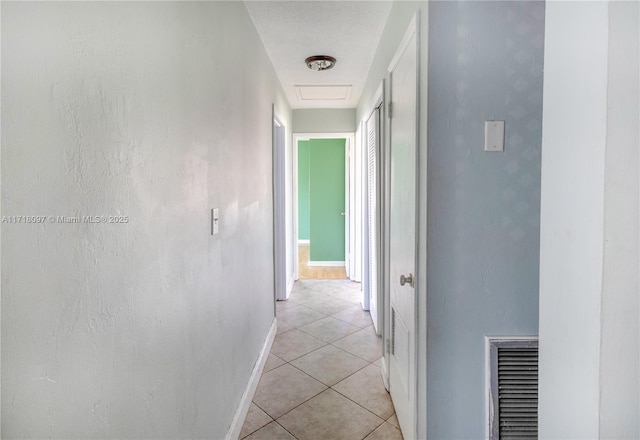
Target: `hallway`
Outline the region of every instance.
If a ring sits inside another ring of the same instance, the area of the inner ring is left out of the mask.
[[[375,439],[393,440],[402,439],[392,402],[383,384],[380,372],[381,338],[375,335],[369,313],[361,310],[359,285],[348,280],[299,280],[295,285],[289,301],[277,302],[278,331],[241,433],[240,438],[261,440],[276,439],[342,440]]]

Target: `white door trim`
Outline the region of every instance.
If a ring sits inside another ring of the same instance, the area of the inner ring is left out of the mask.
[[[275,104],[272,108],[273,131],[272,132],[272,157],[273,179],[273,209],[274,213],[273,217],[274,221],[273,226],[274,236],[274,286],[275,300],[286,300],[288,295],[286,272],[286,252],[287,248],[286,225],[286,144],[285,135],[286,129],[280,118],[276,114]]]
[[[292,182],[293,190],[293,228],[294,238],[297,243],[298,237],[298,184],[298,142],[311,139],[346,139],[345,151],[355,150],[355,133],[334,132],[332,133],[293,133],[293,167],[294,169]],[[345,208],[346,224],[348,225],[345,229],[345,240],[347,243],[354,232],[351,226],[349,207],[349,201],[353,196],[352,191],[347,190],[345,201]],[[298,262],[299,256],[298,247],[296,243],[294,247],[294,274],[296,280],[299,279],[299,266]],[[349,254],[345,252],[345,266],[349,265]],[[349,180],[349,174],[347,174],[346,187],[350,189]],[[349,173],[349,162],[345,162],[346,173]]]

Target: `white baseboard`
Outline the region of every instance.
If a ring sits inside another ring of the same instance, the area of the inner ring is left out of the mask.
[[[247,414],[259,382],[274,339],[277,331],[277,322],[275,317],[266,339],[258,359],[256,362],[248,383],[234,417],[231,426],[225,440],[237,440],[239,436]]]
[[[344,267],[345,265],[345,261],[309,261],[307,265],[309,267]]]
[[[287,281],[286,295],[286,299],[288,299],[291,293],[296,279],[295,274],[292,274],[292,275],[288,282]]]
[[[298,242],[298,244],[310,244],[310,240],[308,239],[299,239]]]

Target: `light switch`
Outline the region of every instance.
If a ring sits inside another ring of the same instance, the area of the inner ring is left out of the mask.
[[[218,234],[219,220],[219,210],[218,208],[214,208],[213,210],[212,208],[211,223],[211,235],[213,235]]]
[[[485,142],[484,151],[493,152],[500,152],[504,151],[504,125],[505,121],[485,121]]]

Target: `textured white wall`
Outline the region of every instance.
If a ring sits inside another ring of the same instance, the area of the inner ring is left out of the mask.
[[[2,216],[128,216],[125,224],[63,224],[47,220],[43,224],[2,223],[2,437],[7,438],[224,438],[274,316],[271,134],[273,101],[289,127],[291,115],[261,43],[242,2],[150,3],[140,2],[2,3]],[[220,207],[220,235],[209,236],[210,208]]]
[[[638,249],[633,243],[638,243],[638,130],[638,52],[635,31],[638,27],[638,5],[634,2],[604,2],[548,2],[546,17],[542,174],[540,297],[540,389],[539,410],[540,438],[638,438]]]

